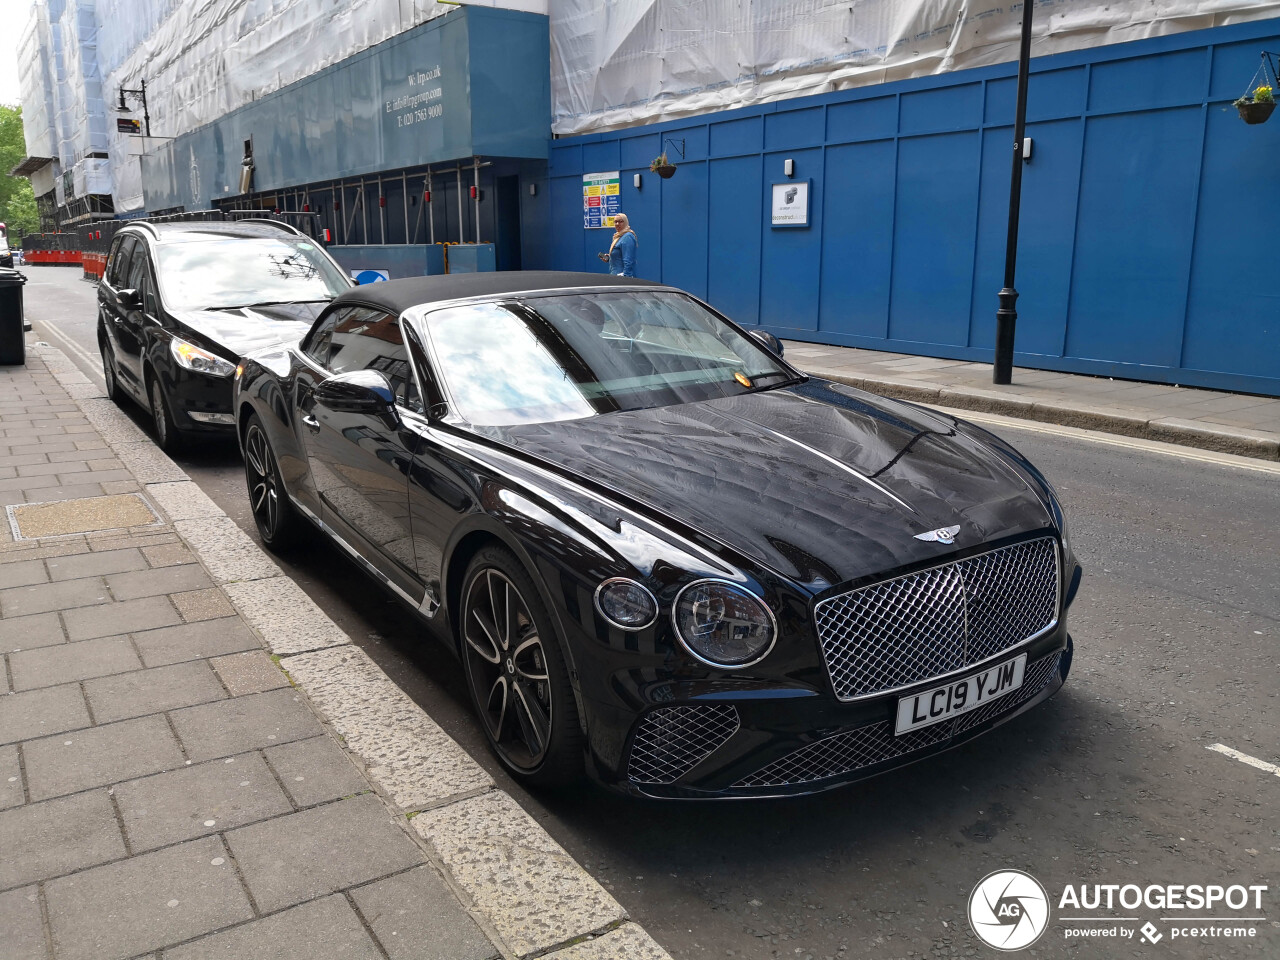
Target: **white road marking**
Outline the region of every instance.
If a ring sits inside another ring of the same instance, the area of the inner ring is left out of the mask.
[[[91,354],[77,343],[50,321],[44,320],[35,322],[39,330],[59,341],[65,348],[73,353],[74,357],[79,358],[89,368],[83,371],[97,382],[103,382],[100,366],[100,359]]]
[[[1221,744],[1207,745],[1206,749],[1219,753],[1276,776],[1280,776],[1280,766],[1262,760]]]
[[[1092,442],[1210,464],[1236,467],[1257,472],[1280,476],[1280,464],[1254,458],[1205,450],[1168,443],[1101,432],[1000,415],[926,404],[921,404],[943,413],[980,424],[1018,429],[1055,436]]]

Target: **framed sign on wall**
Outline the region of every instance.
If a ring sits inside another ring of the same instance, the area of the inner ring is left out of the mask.
[[[789,180],[772,184],[771,223],[773,227],[809,227],[809,203],[811,180]]]

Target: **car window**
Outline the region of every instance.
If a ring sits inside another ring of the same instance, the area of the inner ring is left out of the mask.
[[[219,237],[176,234],[165,239],[157,248],[160,291],[169,310],[224,309],[256,305],[325,301],[350,288],[350,283],[335,263],[308,239],[294,236],[268,237]]]
[[[130,257],[136,242],[133,237],[125,236],[118,240],[107,270],[107,281],[111,286],[119,288],[123,285],[123,279],[127,277],[130,264]]]
[[[686,295],[663,291],[564,295],[442,308],[426,314],[425,324],[437,366],[458,414],[473,424],[489,426],[547,422],[737,395],[789,382],[796,376],[765,349]]]
[[[130,262],[129,272],[124,287],[139,291],[139,295],[145,298],[147,290],[150,285],[148,280],[147,253],[144,245],[139,244],[134,252]]]
[[[320,366],[327,367],[332,340],[333,331],[338,319],[352,308],[339,308],[329,311],[318,324],[314,326],[304,339],[300,348],[302,352]]]
[[[409,356],[397,317],[379,310],[358,307],[337,312],[337,319],[332,332],[327,367],[334,374],[360,370],[376,370],[385,374],[392,385],[398,402],[410,410],[421,413],[423,409],[409,362]]]

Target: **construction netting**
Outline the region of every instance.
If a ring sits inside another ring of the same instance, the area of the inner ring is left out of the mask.
[[[1013,60],[1017,59],[1023,4],[986,0],[608,0],[552,0],[550,7],[552,63],[553,131],[560,135],[578,134]],[[1280,1],[1267,0],[1037,0],[1033,14],[1033,56],[1037,56],[1280,15]]]

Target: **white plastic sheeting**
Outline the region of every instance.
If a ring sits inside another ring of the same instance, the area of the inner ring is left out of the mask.
[[[1023,3],[990,0],[561,0],[550,3],[552,64],[553,132],[563,135],[584,133],[1013,60],[1017,58]],[[1280,15],[1280,0],[1036,0],[1032,56],[1043,55]]]
[[[35,157],[56,157],[57,141],[54,132],[54,102],[52,54],[52,35],[47,8],[43,3],[38,3],[19,41],[18,52],[19,87],[23,110],[24,132],[27,156]]]

